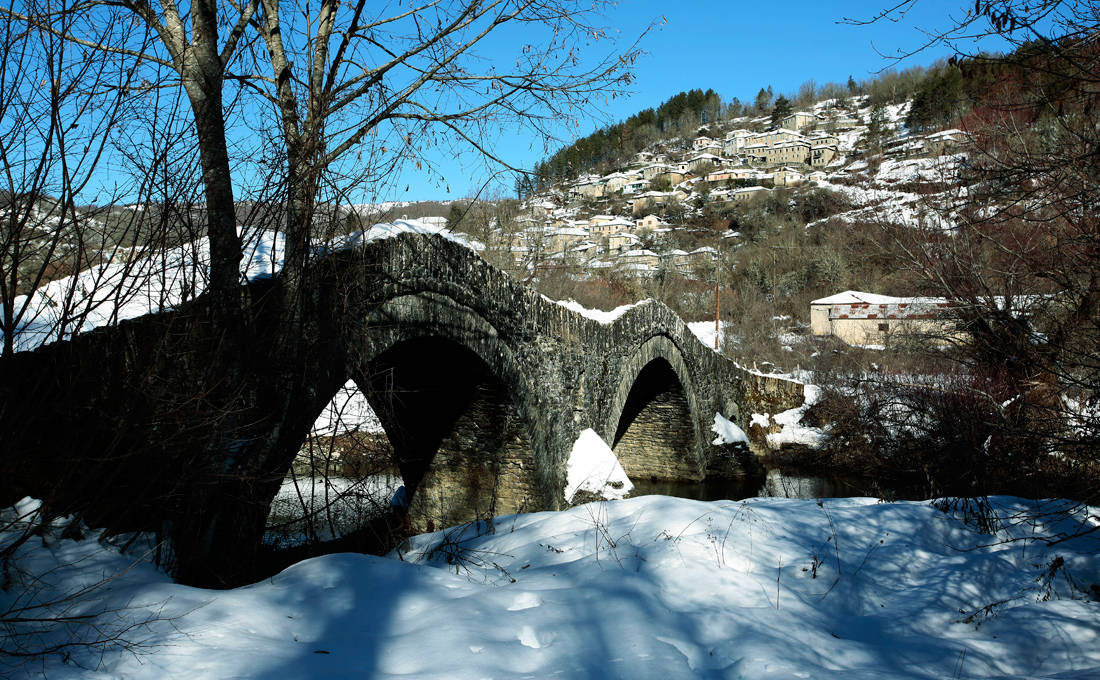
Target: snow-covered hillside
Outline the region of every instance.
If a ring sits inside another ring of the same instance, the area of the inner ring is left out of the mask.
[[[107,633],[132,625],[122,638],[136,644],[130,651],[78,647],[30,661],[0,655],[3,677],[96,678],[306,678],[329,677],[410,678],[931,678],[1095,678],[1100,676],[1100,606],[1094,593],[1100,580],[1100,531],[1052,545],[1030,539],[1063,530],[1086,531],[1098,527],[1100,508],[1085,508],[1059,520],[1063,503],[994,499],[1001,526],[991,536],[927,502],[882,503],[870,498],[811,501],[772,499],[709,503],[651,496],[578,506],[566,512],[519,515],[414,538],[403,552],[386,558],[342,553],[304,561],[261,583],[229,591],[207,591],[176,585],[149,565],[100,546],[93,533],[83,542],[59,538],[60,525],[19,547],[0,610],[47,600],[118,574],[80,599],[33,612],[36,617],[59,611],[74,617],[109,610],[97,623]],[[44,645],[96,635],[89,625],[60,626],[55,635],[12,637],[39,624],[8,624],[0,644]],[[10,530],[0,537],[0,547],[13,539]]]
[[[205,237],[176,248],[130,262],[114,262],[96,266],[75,275],[55,280],[28,296],[18,296],[14,301],[15,312],[22,315],[15,341],[16,351],[25,351],[105,325],[172,308],[205,292],[209,268],[209,242]],[[284,234],[243,228],[244,256],[241,263],[241,279],[248,280],[274,275],[283,267]],[[381,223],[359,232],[339,237],[335,243],[317,243],[318,251],[352,247],[405,233],[437,234],[478,250],[481,245],[436,225],[414,220],[400,220],[393,223]]]

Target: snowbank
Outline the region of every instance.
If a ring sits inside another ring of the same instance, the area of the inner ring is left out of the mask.
[[[612,450],[593,429],[585,429],[573,445],[567,465],[567,485],[565,491],[565,500],[571,503],[578,492],[586,491],[606,499],[622,499],[634,488],[632,484]]]
[[[703,345],[713,350],[716,348],[716,339],[719,339],[724,334],[725,328],[728,322],[720,321],[718,329],[716,330],[714,321],[696,321],[687,324],[692,333],[698,338]]]
[[[742,443],[748,445],[749,440],[745,432],[737,425],[723,416],[719,413],[715,413],[714,422],[712,426],[712,431],[716,433],[716,438],[712,441],[712,445],[733,444]]]
[[[136,625],[127,636],[142,643],[134,652],[76,648],[28,663],[0,655],[0,676],[8,678],[306,678],[329,677],[410,678],[733,678],[939,679],[945,678],[1082,679],[1100,677],[1100,605],[1086,594],[1100,579],[1100,532],[1049,545],[1028,538],[1096,526],[1100,509],[1006,498],[992,499],[1001,526],[990,536],[926,502],[881,503],[873,499],[698,501],[650,496],[551,512],[513,516],[413,538],[402,560],[341,553],[305,561],[255,585],[223,592],[177,586],[143,562],[120,574],[134,560],[98,543],[94,532],[84,541],[60,540],[52,533],[24,544],[16,557],[29,573],[14,572],[14,587],[0,594],[0,612],[31,589],[31,578],[44,577],[34,596],[45,599],[116,572],[118,577],[93,592],[96,603],[69,604],[74,615],[118,607],[101,625]]]
[[[804,387],[804,403],[800,406],[775,415],[771,417],[774,422],[782,427],[781,432],[766,434],[766,442],[771,449],[778,449],[784,445],[790,444],[801,445],[813,448],[819,448],[824,444],[827,438],[826,432],[821,429],[801,424],[801,420],[809,409],[821,399],[821,388],[807,383]],[[759,414],[754,414],[753,418],[755,423]]]

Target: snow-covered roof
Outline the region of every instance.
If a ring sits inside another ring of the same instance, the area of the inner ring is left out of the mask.
[[[899,297],[849,290],[830,296],[812,301],[811,305],[861,304],[888,304],[925,303],[937,304],[945,302],[945,298],[919,297]]]

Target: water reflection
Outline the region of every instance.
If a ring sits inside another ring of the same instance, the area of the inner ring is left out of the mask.
[[[770,468],[763,474],[737,479],[706,480],[697,483],[664,481],[633,478],[634,490],[630,496],[663,495],[704,501],[723,500],[737,500],[755,497],[774,497],[804,499],[863,496],[887,497],[892,499],[917,498],[910,490],[885,488],[873,480],[835,475],[811,474],[788,469]]]

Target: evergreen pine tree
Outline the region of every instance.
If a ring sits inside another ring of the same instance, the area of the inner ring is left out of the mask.
[[[779,128],[784,118],[792,113],[792,106],[789,100],[781,94],[776,101],[771,114],[771,128]]]

